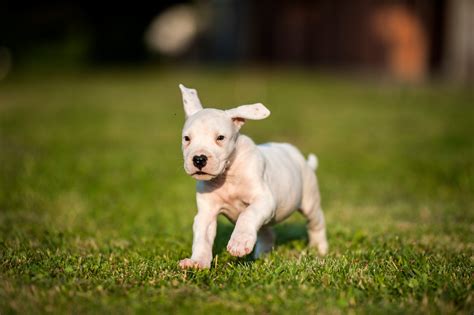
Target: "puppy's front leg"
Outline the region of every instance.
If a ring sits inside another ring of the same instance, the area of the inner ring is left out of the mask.
[[[238,218],[233,232],[226,249],[234,256],[242,257],[250,253],[254,248],[257,238],[257,233],[259,229],[273,218],[275,211],[275,204],[271,196],[266,195],[261,197],[248,206],[246,210],[241,213]]]
[[[191,258],[187,258],[180,261],[179,266],[182,268],[197,268],[201,269],[210,268],[212,257],[212,248],[216,233],[218,211],[213,209],[208,202],[201,200],[200,202],[198,195],[198,214],[194,217],[193,232],[193,237],[192,254]]]

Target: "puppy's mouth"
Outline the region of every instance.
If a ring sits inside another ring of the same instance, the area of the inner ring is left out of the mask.
[[[202,171],[199,171],[192,173],[191,176],[196,179],[201,180],[210,180],[216,177],[216,175],[208,173]]]
[[[202,171],[198,171],[192,174],[191,175],[191,176],[198,175],[209,175],[213,176],[213,175]]]
[[[220,160],[217,166],[215,165],[211,165],[207,167],[200,169],[193,167],[190,165],[185,163],[184,167],[187,174],[193,178],[199,180],[203,181],[207,181],[215,179],[222,175],[226,170],[229,163],[227,160]]]

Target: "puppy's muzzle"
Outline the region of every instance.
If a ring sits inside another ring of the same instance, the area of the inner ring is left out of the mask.
[[[204,155],[202,155],[196,156],[198,155],[194,156],[192,160],[193,160],[193,165],[200,170],[206,166],[208,158]]]

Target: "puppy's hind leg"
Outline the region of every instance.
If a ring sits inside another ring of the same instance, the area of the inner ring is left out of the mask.
[[[253,256],[256,259],[260,258],[262,255],[271,251],[274,245],[275,241],[275,234],[273,230],[270,226],[262,226],[258,232],[257,236],[257,240]]]
[[[325,222],[324,215],[322,209],[318,206],[314,206],[308,210],[302,208],[301,211],[308,221],[307,224],[309,243],[309,247],[317,247],[319,254],[323,256],[327,254],[328,250],[328,244],[326,234]]]
[[[325,220],[323,212],[320,206],[320,196],[316,176],[312,174],[306,177],[302,203],[301,205],[300,212],[307,218],[307,224],[309,243],[309,247],[316,247],[320,255],[325,255],[328,251],[328,244],[326,234]]]

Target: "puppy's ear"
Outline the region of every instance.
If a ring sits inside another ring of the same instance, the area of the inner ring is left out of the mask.
[[[190,116],[203,109],[202,105],[200,101],[196,90],[187,88],[183,85],[179,83],[179,87],[182,93],[183,102],[185,114],[187,119]]]
[[[267,118],[270,114],[270,112],[264,105],[260,103],[249,105],[244,105],[225,111],[232,119],[235,125],[239,128],[244,124],[246,119],[255,120],[259,120]]]

